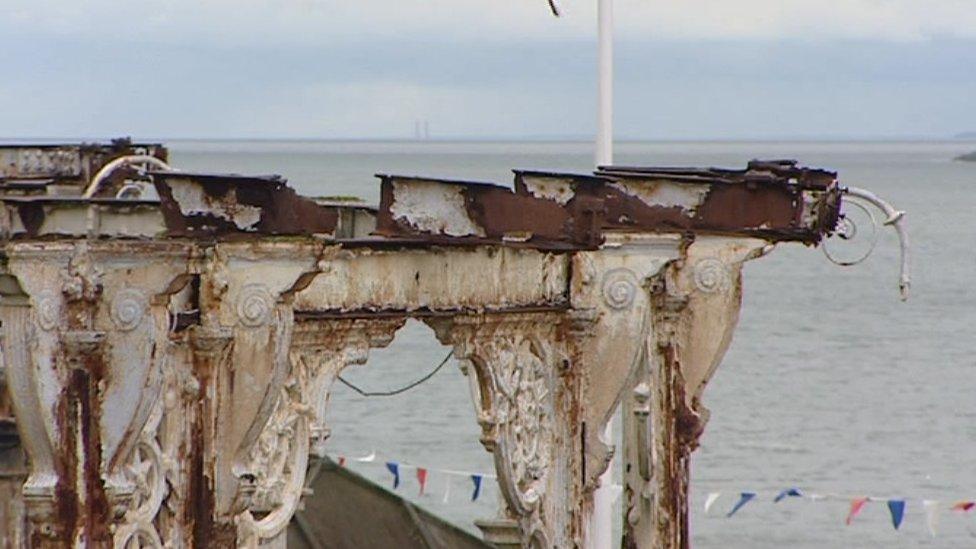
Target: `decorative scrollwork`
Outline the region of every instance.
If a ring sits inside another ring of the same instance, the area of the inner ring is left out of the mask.
[[[155,523],[167,494],[166,471],[165,458],[157,440],[157,433],[163,416],[163,403],[159,402],[150,417],[124,469],[124,474],[134,486],[133,498],[121,525],[115,530],[114,547],[121,549],[163,549],[163,544]]]
[[[36,311],[37,323],[43,330],[48,331],[55,329],[59,325],[59,321],[61,314],[61,299],[51,291],[43,291],[36,297]]]
[[[112,300],[111,307],[111,316],[113,321],[118,329],[124,331],[130,331],[136,329],[141,323],[147,309],[148,303],[147,299],[144,293],[137,289],[131,288],[127,288],[119,291]]]
[[[832,262],[840,266],[852,266],[860,263],[872,254],[876,246],[879,234],[878,221],[870,209],[856,199],[845,197],[843,201],[843,211],[830,238],[824,240],[821,245],[824,255]]]
[[[716,293],[725,291],[731,286],[731,277],[727,266],[719,258],[703,258],[694,265],[693,277],[695,285],[700,291],[707,293]]]
[[[238,296],[236,309],[242,324],[249,327],[258,327],[269,323],[274,306],[274,299],[267,287],[263,284],[254,283],[243,286]]]
[[[62,284],[62,293],[69,301],[84,301],[92,303],[101,295],[103,289],[102,280],[102,274],[91,254],[87,243],[82,243],[77,245],[66,269],[61,272]]]
[[[544,487],[551,449],[547,439],[552,430],[551,422],[552,396],[550,389],[549,373],[535,346],[528,340],[498,342],[495,356],[499,359],[491,368],[497,392],[494,404],[494,421],[498,429],[497,444],[502,448],[511,464],[517,489],[516,494],[524,508],[529,509],[537,505]]]
[[[134,524],[118,529],[115,536],[114,545],[115,549],[163,549],[164,547],[159,535],[151,525],[138,524]]]
[[[239,547],[257,547],[265,541],[276,538],[285,530],[298,507],[304,492],[305,475],[312,445],[316,453],[321,455],[328,430],[325,424],[325,412],[332,384],[339,373],[346,365],[365,362],[369,348],[386,346],[391,341],[396,330],[403,325],[404,319],[364,320],[359,319],[316,323],[308,322],[296,327],[290,353],[291,371],[279,394],[275,409],[248,455],[247,469],[255,476],[254,490],[247,509],[236,517]]]
[[[614,309],[624,309],[630,307],[634,300],[638,290],[637,277],[631,270],[624,268],[618,268],[607,272],[604,276],[602,290],[604,300],[608,306]]]
[[[441,339],[454,344],[457,357],[467,359],[474,366],[479,388],[474,394],[478,410],[478,420],[483,429],[482,442],[493,455],[500,489],[507,505],[509,517],[518,521],[524,547],[547,548],[566,542],[565,532],[558,531],[546,515],[546,499],[554,496],[548,492],[556,487],[552,486],[558,444],[556,415],[560,383],[558,371],[564,357],[558,346],[551,319],[532,317],[520,317],[515,319],[464,321],[453,326],[435,325]]]
[[[257,547],[261,541],[273,538],[281,533],[288,525],[302,498],[309,453],[309,424],[312,414],[311,408],[304,402],[304,395],[297,378],[293,377],[282,391],[275,411],[249,455],[249,469],[256,474],[254,494],[251,499],[249,509],[237,518],[239,529],[239,545],[243,547]]]

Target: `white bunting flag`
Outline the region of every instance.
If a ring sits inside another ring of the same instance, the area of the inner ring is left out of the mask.
[[[365,463],[373,462],[376,458],[376,452],[374,451],[369,454],[369,455],[361,457],[355,458],[353,459],[358,462]]]
[[[704,504],[704,511],[706,515],[708,514],[710,509],[713,505],[719,498],[721,494],[720,492],[713,492],[708,494],[706,500]]]
[[[445,481],[445,490],[443,498],[443,503],[446,504],[449,502],[451,485],[451,475],[447,474],[444,475]]]
[[[939,502],[934,500],[923,500],[923,505],[926,517],[928,528],[931,536],[935,537],[937,534],[939,515]]]

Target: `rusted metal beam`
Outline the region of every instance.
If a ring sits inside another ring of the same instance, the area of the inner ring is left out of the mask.
[[[741,266],[783,240],[815,244],[836,228],[840,203],[836,174],[783,162],[752,162],[742,170],[606,167],[591,175],[517,170],[513,186],[417,177],[382,175],[380,208],[298,196],[281,177],[139,171],[138,198],[81,197],[87,175],[66,157],[63,168],[21,170],[0,184],[0,308],[3,354],[31,474],[23,489],[34,536],[40,546],[91,545],[255,546],[278,542],[301,499],[309,451],[320,451],[328,430],[325,420],[332,382],[347,365],[365,362],[370,348],[385,347],[408,318],[420,318],[470,366],[470,380],[485,447],[494,454],[504,507],[498,520],[480,523],[489,538],[532,548],[586,544],[593,495],[614,452],[602,434],[622,398],[635,407],[627,424],[628,472],[626,537],[638,547],[681,547],[687,540],[687,461],[707,418],[699,397],[730,341],[741,297]],[[71,192],[56,196],[51,185],[71,180]],[[635,379],[642,391],[625,395]]]
[[[840,199],[835,173],[798,167],[794,162],[752,162],[744,171],[653,168],[603,168],[595,176],[537,171],[516,171],[514,189],[489,184],[414,177],[381,175],[381,202],[377,220],[377,233],[386,237],[424,237],[438,243],[461,242],[525,242],[542,247],[560,243],[582,249],[598,247],[606,231],[694,233],[757,237],[772,241],[798,241],[815,244],[836,225]],[[436,203],[440,211],[430,209]]]
[[[254,177],[213,174],[195,174],[179,172],[165,172],[152,174],[169,236],[182,237],[210,237],[240,234],[273,235],[334,235],[338,222],[338,211],[335,207],[323,206],[310,199],[301,197],[278,176]]]
[[[51,194],[72,194],[85,187],[93,175],[112,160],[125,156],[138,155],[151,156],[163,161],[167,160],[168,150],[160,144],[150,143],[133,143],[128,137],[105,143],[57,144],[0,144],[0,192],[16,191],[26,193]],[[121,172],[115,177],[124,177],[127,173]]]

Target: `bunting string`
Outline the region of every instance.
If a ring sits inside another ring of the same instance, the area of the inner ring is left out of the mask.
[[[937,536],[942,511],[946,509],[955,514],[968,514],[976,511],[976,500],[962,500],[944,503],[937,500],[835,493],[831,492],[809,492],[796,487],[786,487],[773,494],[763,495],[755,491],[742,491],[734,494],[734,502],[723,513],[726,518],[732,518],[758,502],[770,502],[777,505],[788,505],[787,501],[793,499],[804,499],[812,502],[831,501],[841,501],[849,504],[844,523],[849,526],[853,525],[860,514],[872,503],[883,503],[887,509],[893,529],[900,530],[909,507],[917,507],[923,511],[927,528],[931,536]],[[497,480],[496,474],[483,472],[423,466],[396,460],[379,460],[375,451],[363,456],[351,457],[343,455],[328,456],[342,468],[354,463],[380,465],[390,472],[393,490],[399,489],[402,479],[401,473],[405,470],[412,470],[415,475],[420,497],[427,496],[428,481],[431,475],[443,477],[443,503],[449,503],[453,484],[457,477],[467,478],[471,488],[471,501],[476,501],[482,496],[484,479]],[[704,502],[704,513],[709,516],[723,496],[722,492],[708,492]]]
[[[471,501],[477,501],[481,496],[483,479],[495,480],[497,475],[489,473],[452,469],[420,466],[400,461],[378,461],[376,452],[374,451],[364,456],[356,457],[349,457],[342,455],[330,455],[329,457],[342,468],[352,463],[367,464],[382,464],[391,476],[393,490],[399,489],[402,480],[401,473],[406,470],[414,470],[419,490],[419,496],[425,496],[427,483],[430,475],[440,476],[444,477],[444,488],[443,503],[449,503],[451,491],[452,477],[466,477],[472,484]]]
[[[770,501],[776,505],[790,498],[801,498],[811,501],[846,501],[849,505],[847,514],[844,521],[849,527],[870,503],[885,503],[894,529],[899,530],[903,523],[909,503],[918,503],[923,510],[928,530],[933,537],[937,534],[942,506],[940,501],[931,499],[915,500],[905,498],[806,492],[792,486],[779,491]],[[725,514],[725,518],[731,518],[752,502],[764,500],[757,493],[744,491],[737,494],[734,502]],[[947,509],[958,514],[967,514],[976,509],[976,500],[960,500],[952,503]],[[722,492],[711,492],[706,495],[703,508],[707,516],[722,496]]]

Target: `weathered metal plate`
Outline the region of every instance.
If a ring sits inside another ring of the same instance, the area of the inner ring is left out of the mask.
[[[154,181],[169,235],[187,237],[210,237],[240,234],[285,235],[334,235],[338,224],[338,211],[335,207],[319,205],[312,199],[301,197],[278,176],[248,176],[213,174],[196,174],[180,172],[153,173]]]
[[[80,188],[85,186],[93,175],[107,163],[122,156],[137,155],[153,156],[165,162],[168,155],[166,148],[159,144],[135,143],[128,139],[118,139],[106,144],[93,143],[71,144],[0,144],[0,184],[7,184],[7,180],[34,180],[48,185],[54,183],[69,184]]]
[[[595,176],[535,171],[516,171],[514,189],[489,184],[381,174],[381,204],[377,219],[377,234],[390,238],[424,238],[436,243],[499,242],[545,248],[591,249],[601,244],[604,231],[700,233],[758,237],[773,241],[798,241],[814,243],[836,226],[840,197],[835,173],[799,167],[793,162],[753,162],[743,170],[651,168],[602,168]]]

